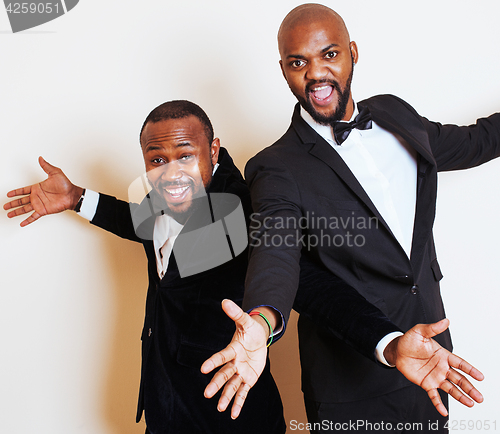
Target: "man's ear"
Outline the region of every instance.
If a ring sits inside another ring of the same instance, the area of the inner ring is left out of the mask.
[[[351,54],[354,64],[357,64],[358,62],[358,51],[357,44],[353,41],[351,41],[349,45],[350,45],[350,48]]]
[[[212,163],[212,165],[215,165],[218,161],[219,152],[220,148],[220,142],[219,138],[214,138],[210,148],[210,155]]]

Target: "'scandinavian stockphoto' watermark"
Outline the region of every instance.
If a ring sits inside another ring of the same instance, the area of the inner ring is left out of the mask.
[[[13,33],[21,32],[25,30],[33,28],[58,18],[71,10],[78,4],[79,0],[44,0],[16,1],[4,0],[4,3]]]

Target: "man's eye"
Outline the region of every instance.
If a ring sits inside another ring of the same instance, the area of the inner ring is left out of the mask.
[[[164,164],[165,162],[165,160],[161,158],[155,158],[151,160],[153,164]]]
[[[332,59],[336,57],[337,57],[338,53],[335,51],[329,51],[331,52],[327,52],[325,56],[328,59]]]
[[[182,162],[187,162],[193,159],[194,156],[192,155],[185,155],[181,157],[178,159]]]
[[[302,60],[295,60],[290,63],[290,65],[294,68],[298,68],[304,65],[306,63]]]

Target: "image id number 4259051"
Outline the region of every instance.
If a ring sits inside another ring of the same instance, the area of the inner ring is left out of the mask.
[[[444,428],[453,431],[488,431],[497,431],[497,420],[450,420],[446,422]]]
[[[54,13],[59,14],[61,6],[58,2],[39,2],[35,3],[25,2],[20,3],[11,3],[7,4],[6,9],[8,13],[17,14],[50,14]]]

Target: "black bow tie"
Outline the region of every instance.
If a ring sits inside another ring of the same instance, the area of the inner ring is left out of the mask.
[[[353,128],[356,128],[362,130],[371,129],[372,125],[371,114],[368,108],[364,107],[359,114],[355,117],[354,121],[350,122],[336,122],[333,126],[333,133],[336,141],[339,146],[346,140]]]

